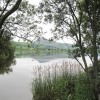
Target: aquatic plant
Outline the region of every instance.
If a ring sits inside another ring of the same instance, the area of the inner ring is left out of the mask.
[[[94,100],[89,98],[93,98],[92,95],[91,91],[90,91],[91,89],[88,83],[88,81],[80,65],[76,62],[74,61],[73,63],[70,59],[70,61],[64,61],[57,63],[53,63],[52,65],[46,66],[38,66],[34,67],[34,73],[33,71],[34,76],[32,84],[32,86],[33,100],[68,100],[66,99],[71,100],[81,100],[79,99],[82,98],[82,96],[85,98],[81,99],[82,100]],[[89,92],[87,94],[87,88]],[[82,83],[83,80],[83,85]]]

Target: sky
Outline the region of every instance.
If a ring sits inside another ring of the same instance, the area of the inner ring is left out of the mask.
[[[40,0],[28,0],[30,4],[38,5],[40,1],[41,3],[41,0]]]
[[[43,37],[47,39],[48,39],[53,36],[50,31],[50,27],[51,28],[54,26],[51,24],[47,24],[49,25],[41,25],[43,26],[43,30],[48,32],[43,36]],[[71,39],[67,38],[68,39],[64,38],[63,40],[59,40],[55,42],[66,43],[71,43],[72,44],[73,43]],[[38,6],[38,4],[43,0],[28,0],[30,4],[34,4],[34,5]]]

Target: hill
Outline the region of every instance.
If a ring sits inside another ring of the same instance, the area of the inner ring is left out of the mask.
[[[41,46],[45,46],[47,48],[60,49],[66,49],[66,50],[71,48],[71,44],[65,43],[60,43],[52,41],[49,40],[44,38],[41,38],[33,43],[37,44]]]
[[[29,49],[29,48],[37,50],[67,50],[72,48],[71,45],[72,44],[60,43],[52,41],[50,41],[44,38],[40,38],[40,39],[33,42],[34,43],[20,42],[14,42],[15,46],[16,44],[16,49]]]

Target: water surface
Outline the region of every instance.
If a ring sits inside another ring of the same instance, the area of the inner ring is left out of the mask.
[[[36,53],[32,52],[34,53],[29,53],[25,54],[21,53],[22,54],[18,53],[20,54],[17,53],[17,55],[15,59],[16,61],[16,65],[9,65],[11,66],[4,69],[11,69],[7,75],[6,71],[2,71],[5,73],[0,75],[0,99],[3,100],[32,100],[31,85],[31,84],[33,80],[32,80],[34,75],[33,74],[33,69],[34,69],[33,67],[38,65],[42,65],[51,64],[55,62],[61,61],[59,60],[64,60],[68,57],[66,53],[52,53],[48,52],[47,54],[47,52],[42,54],[40,53],[41,54]],[[89,58],[88,61],[89,63]]]
[[[32,80],[33,76],[33,67],[40,64],[41,63],[43,63],[51,61],[54,59],[59,58],[63,56],[65,59],[66,55],[64,54],[61,56],[60,52],[58,56],[56,52],[55,56],[54,53],[41,54],[40,56],[39,54],[35,55],[34,53],[28,53],[28,58],[27,55],[22,55],[24,54],[20,55],[22,54],[18,55],[15,59],[16,61],[16,65],[13,65],[9,66],[9,69],[13,69],[8,73],[6,73],[6,72],[0,75],[0,99],[3,100],[32,100],[31,85]]]
[[[18,58],[17,60],[16,58],[17,64],[14,66],[12,66],[13,72],[9,73],[10,74],[5,74],[0,76],[0,99],[3,100],[32,100],[31,88],[32,74],[33,62],[31,58]]]

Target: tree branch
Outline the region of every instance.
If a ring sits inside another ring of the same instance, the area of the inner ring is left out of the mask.
[[[0,29],[1,29],[3,24],[8,17],[18,9],[20,4],[22,1],[23,0],[17,0],[17,1],[13,7],[6,13],[0,18]]]
[[[7,7],[10,2],[10,0],[8,0],[6,4],[4,9],[3,9],[1,14],[0,17],[2,16],[5,11]]]

